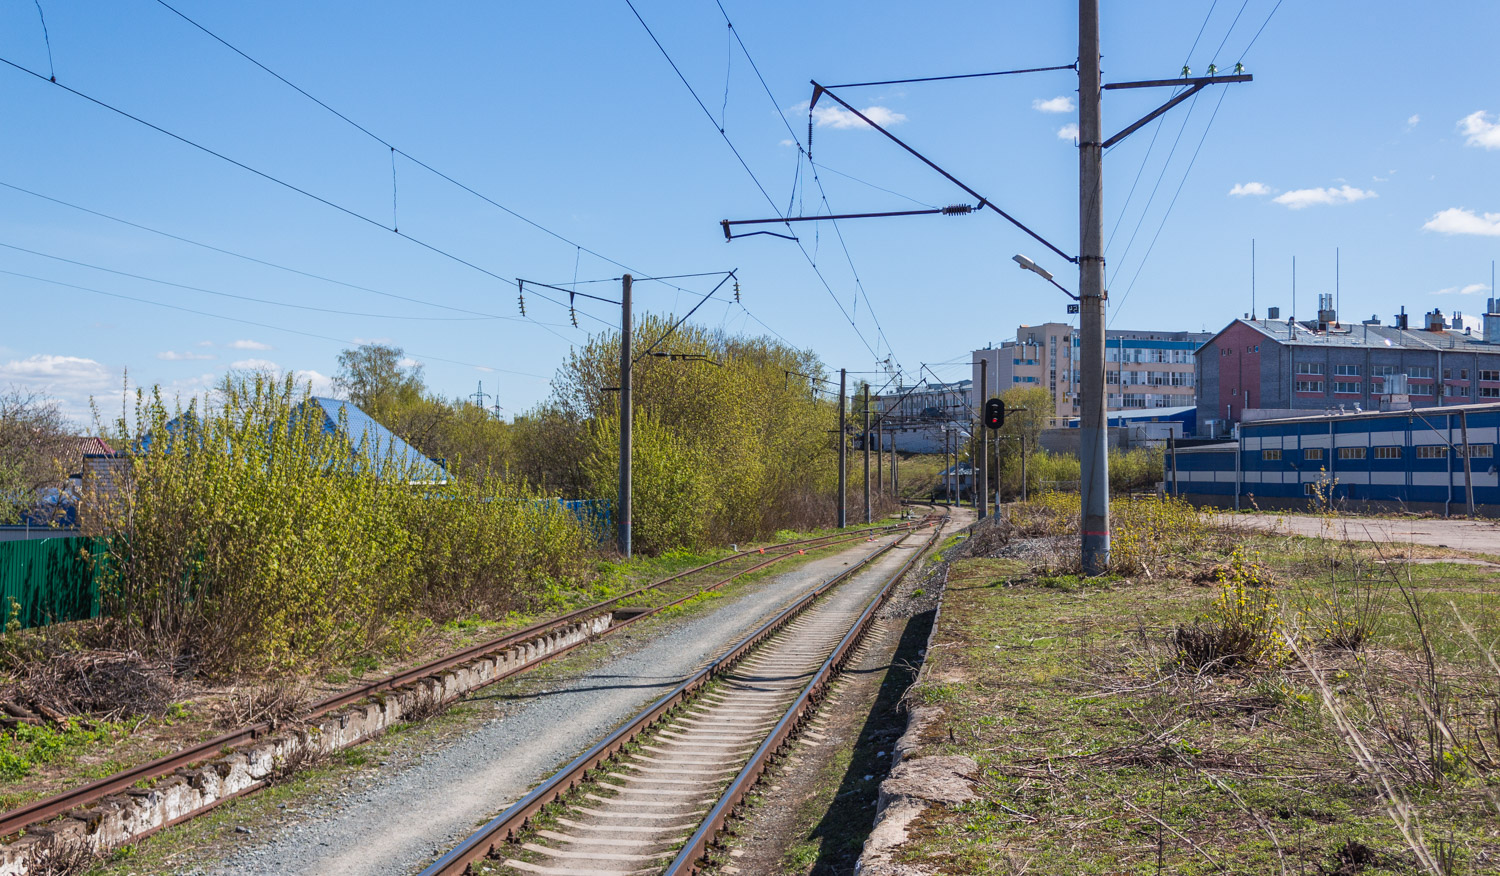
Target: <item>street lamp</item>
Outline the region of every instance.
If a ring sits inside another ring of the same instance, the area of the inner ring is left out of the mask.
[[[1035,273],[1052,284],[1075,301],[1080,300],[1078,296],[1069,291],[1055,280],[1053,274],[1041,267],[1025,255],[1017,254],[1012,257],[1020,268]]]

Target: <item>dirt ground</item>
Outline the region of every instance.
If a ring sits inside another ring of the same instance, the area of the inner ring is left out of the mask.
[[[1215,515],[1218,519],[1249,528],[1302,536],[1385,543],[1390,542],[1416,544],[1500,556],[1500,523],[1480,520],[1378,518],[1344,517],[1333,519],[1310,515],[1243,514],[1239,515]]]

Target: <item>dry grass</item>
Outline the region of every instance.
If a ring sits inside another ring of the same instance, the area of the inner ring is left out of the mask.
[[[940,629],[921,688],[910,696],[945,712],[924,741],[924,753],[967,754],[981,763],[980,802],[922,816],[907,861],[938,872],[1435,874],[1453,876],[1500,871],[1500,761],[1500,664],[1493,647],[1500,636],[1500,570],[1485,566],[1407,563],[1388,548],[1206,528],[1193,545],[1173,547],[1177,555],[1099,580],[1052,574],[1077,548],[1076,535],[1054,525],[1057,515],[1043,506],[978,532],[955,559]],[[1254,623],[1235,625],[1233,612],[1255,609]]]

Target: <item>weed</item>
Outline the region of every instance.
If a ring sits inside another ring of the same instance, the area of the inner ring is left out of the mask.
[[[1292,655],[1285,641],[1285,626],[1271,582],[1263,567],[1248,558],[1237,548],[1228,563],[1217,572],[1219,592],[1206,618],[1178,627],[1173,636],[1179,666],[1198,672],[1214,673],[1258,665],[1272,667],[1283,665]]]

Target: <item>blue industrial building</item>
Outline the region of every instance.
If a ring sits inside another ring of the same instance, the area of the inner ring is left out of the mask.
[[[1500,403],[1300,417],[1240,423],[1238,441],[1179,448],[1166,459],[1166,489],[1198,504],[1237,508],[1306,509],[1323,501],[1356,510],[1398,510],[1464,515],[1472,504],[1477,514],[1500,517],[1500,486],[1495,457],[1500,434]]]

